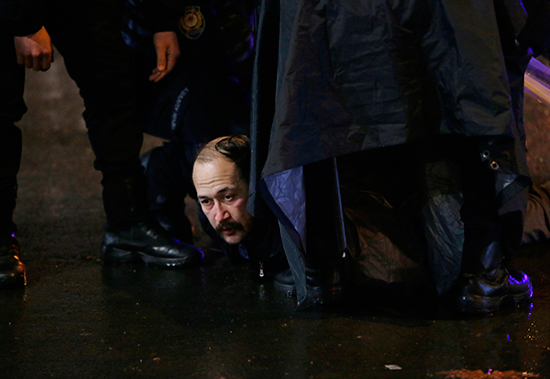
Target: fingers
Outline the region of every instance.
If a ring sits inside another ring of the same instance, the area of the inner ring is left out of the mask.
[[[176,52],[171,51],[171,49],[166,49],[164,54],[162,54],[163,59],[157,59],[157,67],[153,70],[152,74],[149,78],[150,82],[151,81],[157,82],[163,78],[169,73],[170,73],[177,63],[177,59],[180,54],[178,47]]]
[[[17,62],[18,64],[23,66],[27,69],[33,69],[35,65],[35,60],[39,59],[37,58],[39,57],[35,57],[29,54],[17,54]]]
[[[157,65],[149,78],[150,81],[157,82],[166,76],[174,67],[180,54],[180,52],[176,34],[173,32],[159,32],[154,34],[154,42],[157,54]]]
[[[165,69],[166,65],[165,60],[161,60],[157,62],[157,67],[153,70],[151,75],[149,78],[150,82],[151,81],[157,82],[163,78],[167,75],[169,71]]]
[[[150,81],[158,82],[160,80],[164,77],[166,73],[164,72],[166,65],[166,59],[167,51],[166,53],[167,47],[164,45],[156,44],[157,60],[157,65],[149,78]]]
[[[44,59],[44,57],[42,56],[36,56],[38,57],[33,57],[32,64],[32,69],[35,71],[40,71],[40,70],[42,66],[42,62]]]
[[[176,52],[171,51],[171,49],[168,49],[167,60],[167,65],[166,70],[168,74],[174,67],[180,54],[178,45],[175,45],[175,46],[177,50]]]
[[[43,26],[38,32],[27,36],[20,36],[14,37],[14,41],[17,59],[18,64],[24,65],[25,68],[37,71],[44,71],[49,69],[53,60],[53,50],[49,35]]]
[[[158,70],[158,68],[155,68],[149,78],[150,81],[157,82],[163,78],[165,76],[163,72]]]
[[[167,46],[157,46],[157,65],[156,69],[161,72],[165,70],[166,64]]]
[[[17,58],[17,62],[18,64],[26,67],[25,58],[25,56],[21,54],[18,53],[16,54]]]
[[[36,54],[34,55],[26,56],[24,59],[24,65],[27,69],[31,69],[35,71],[47,71],[51,67],[52,59],[52,54]]]
[[[44,56],[41,62],[40,66],[40,70],[43,71],[47,71],[51,66],[54,60],[54,53],[52,49],[51,53],[46,56]]]

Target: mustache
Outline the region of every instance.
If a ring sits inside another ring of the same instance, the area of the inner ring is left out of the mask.
[[[230,229],[239,230],[244,230],[244,226],[241,223],[228,221],[224,222],[223,221],[219,223],[215,229],[218,234],[220,234],[224,230]]]

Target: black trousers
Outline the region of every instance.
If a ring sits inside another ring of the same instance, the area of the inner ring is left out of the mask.
[[[85,105],[84,116],[92,148],[96,157],[94,166],[104,174],[103,185],[108,186],[122,176],[141,175],[142,169],[139,159],[139,154],[143,140],[142,128],[139,119],[137,99],[141,86],[148,79],[137,77],[135,65],[122,39],[121,32],[121,11],[119,2],[106,0],[92,1],[81,1],[53,0],[45,20],[45,27],[50,34],[54,45],[63,56],[68,73],[78,86]]]
[[[15,207],[16,187],[16,176],[19,170],[21,157],[22,145],[21,131],[13,124],[21,119],[26,110],[22,97],[24,86],[24,69],[17,65],[13,40],[13,36],[0,33],[0,235],[11,229],[12,214]]]
[[[143,175],[143,169],[138,158],[143,140],[142,124],[139,119],[137,100],[140,90],[147,80],[138,76],[134,63],[122,39],[120,31],[121,15],[118,1],[81,1],[53,0],[44,15],[44,23],[55,47],[63,56],[68,73],[78,86],[85,105],[84,117],[91,145],[96,157],[94,167],[103,173],[103,184],[105,188],[120,186],[120,179],[126,177],[139,177]],[[20,120],[27,109],[23,100],[24,78],[24,68],[17,65],[12,36],[4,33],[0,38],[0,184],[7,183],[4,187],[12,187],[19,169],[21,154],[21,133],[14,123]],[[0,208],[4,215],[9,210],[10,218],[15,204],[15,194],[11,191],[7,193],[0,193]]]

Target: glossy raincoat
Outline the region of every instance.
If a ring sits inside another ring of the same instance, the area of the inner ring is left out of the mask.
[[[462,201],[460,185],[461,146],[465,139],[486,138],[478,147],[480,156],[491,160],[495,171],[495,191],[502,213],[524,209],[525,203],[519,195],[529,184],[521,126],[516,122],[501,40],[503,27],[514,39],[525,26],[527,15],[521,2],[510,1],[498,4],[488,0],[386,0],[363,1],[351,0],[263,0],[259,11],[252,130],[253,150],[250,211],[259,217],[266,204],[277,216],[282,227],[285,249],[295,277],[299,303],[306,298],[304,260],[309,254],[307,243],[308,220],[304,170],[312,163],[333,161],[339,184],[342,214],[345,221],[344,246],[361,280],[389,283],[424,277],[427,267],[438,294],[447,292],[459,275],[463,234],[460,210]],[[317,204],[325,207],[331,200]]]

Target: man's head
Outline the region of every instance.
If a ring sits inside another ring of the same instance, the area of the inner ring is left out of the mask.
[[[199,202],[203,211],[211,224],[222,238],[229,244],[239,244],[251,228],[253,219],[246,209],[248,194],[248,184],[250,168],[250,148],[247,136],[237,135],[239,136],[220,137],[208,143],[199,153],[195,161],[193,169],[193,181],[196,189]]]

